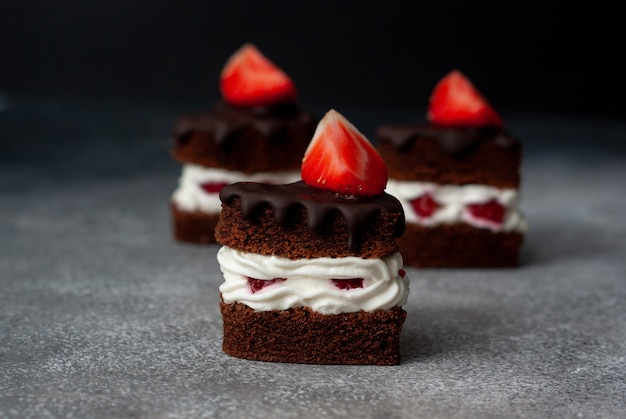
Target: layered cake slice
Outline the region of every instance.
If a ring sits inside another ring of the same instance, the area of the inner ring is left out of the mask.
[[[428,116],[429,122],[399,125],[381,125],[376,132],[377,148],[388,166],[389,174],[387,192],[398,198],[404,207],[407,224],[406,234],[398,241],[406,265],[420,267],[512,267],[518,265],[518,256],[527,224],[517,209],[520,182],[521,144],[505,129],[502,118],[463,74],[455,69],[437,84],[430,99]]]
[[[403,306],[408,296],[409,286],[395,239],[404,232],[403,208],[397,199],[384,192],[387,176],[385,164],[372,145],[355,127],[336,111],[330,110],[319,124],[302,162],[302,181],[281,185],[241,182],[224,187],[221,191],[222,209],[215,235],[222,247],[217,256],[225,280],[220,287],[222,301],[220,305],[224,328],[223,349],[228,355],[253,360],[299,363],[334,364],[370,364],[391,365],[400,363],[399,337],[406,315]]]
[[[179,185],[171,198],[174,235],[178,240],[197,243],[212,243],[221,205],[218,195],[223,186],[238,181],[261,181],[279,184],[298,180],[302,156],[315,129],[317,121],[312,114],[298,106],[294,83],[285,73],[270,61],[253,44],[246,44],[229,59],[221,72],[220,87],[223,98],[208,111],[191,114],[179,118],[175,127],[173,157],[183,164]]]

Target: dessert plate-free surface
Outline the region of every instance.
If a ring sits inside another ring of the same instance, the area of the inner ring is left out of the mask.
[[[530,227],[522,250],[522,265],[515,269],[406,269],[412,282],[401,339],[402,364],[395,366],[328,366],[256,362],[230,357],[221,351],[222,330],[218,288],[222,280],[216,258],[219,247],[182,244],[172,240],[167,202],[179,172],[167,154],[168,117],[177,115],[179,110],[133,108],[132,116],[99,126],[102,108],[63,106],[52,108],[31,102],[9,107],[0,113],[0,140],[16,134],[34,112],[51,124],[20,131],[22,142],[3,148],[11,152],[0,157],[0,417],[278,417],[431,417],[620,417],[626,409],[626,310],[625,264],[626,246],[626,198],[623,192],[626,146],[616,139],[626,138],[626,125],[581,119],[576,121],[532,118],[509,119],[528,145],[523,167],[522,208]],[[375,120],[380,113],[374,109],[353,114],[355,122]],[[61,121],[80,121],[69,134]],[[145,123],[156,131],[147,134],[136,126]]]

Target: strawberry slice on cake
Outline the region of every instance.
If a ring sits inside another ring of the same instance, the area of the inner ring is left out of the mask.
[[[332,191],[346,195],[365,196],[371,196],[380,194],[384,191],[387,181],[387,169],[385,163],[370,142],[347,120],[340,114],[334,110],[330,110],[320,122],[314,134],[313,138],[304,155],[302,166],[302,180],[310,186]]]
[[[445,127],[470,127],[483,128],[488,127],[503,128],[503,121],[501,117],[467,78],[459,70],[453,70],[437,84],[431,95],[427,117],[433,124]]]
[[[289,76],[266,57],[252,44],[248,43],[243,46],[231,56],[225,65],[221,73],[220,88],[223,96],[226,101],[234,106],[249,107],[277,105],[296,102],[297,96],[295,85]]]

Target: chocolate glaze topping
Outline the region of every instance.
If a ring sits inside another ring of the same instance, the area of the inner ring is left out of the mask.
[[[342,196],[333,192],[310,187],[300,180],[299,182],[283,185],[272,185],[248,182],[241,182],[225,186],[220,193],[221,202],[229,203],[236,197],[240,197],[242,214],[245,219],[251,219],[261,206],[268,205],[272,208],[276,222],[283,227],[288,225],[292,211],[300,207],[306,208],[308,228],[317,234],[323,234],[329,217],[338,211],[346,222],[349,234],[348,241],[348,248],[353,251],[358,247],[358,238],[381,211],[402,214],[395,227],[395,236],[399,237],[404,233],[405,225],[404,214],[400,202],[394,197],[385,193],[371,197],[351,197]]]
[[[404,125],[384,125],[378,128],[376,135],[377,141],[387,141],[393,145],[397,150],[404,150],[411,146],[412,143],[419,138],[428,138],[437,141],[443,150],[451,154],[462,154],[471,150],[481,142],[491,142],[494,144],[506,149],[514,149],[519,146],[519,141],[514,138],[506,131],[494,128],[459,128],[439,127],[434,125],[422,124],[408,124]]]
[[[208,111],[185,115],[178,120],[175,127],[174,135],[177,142],[184,143],[191,133],[199,131],[212,133],[214,141],[218,144],[226,143],[244,129],[254,129],[269,139],[279,141],[284,139],[284,132],[287,124],[295,124],[301,126],[315,123],[313,115],[301,109],[295,104],[288,104],[271,107],[240,108],[231,106],[225,102],[221,101]]]

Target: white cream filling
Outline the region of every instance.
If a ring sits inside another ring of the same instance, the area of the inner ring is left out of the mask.
[[[397,252],[384,258],[374,259],[365,259],[357,257],[301,259],[293,260],[286,258],[243,252],[224,246],[218,251],[217,258],[224,276],[224,282],[219,288],[224,301],[228,303],[239,302],[257,311],[284,310],[295,307],[307,307],[324,314],[337,314],[347,312],[385,310],[405,304],[409,293],[409,281],[399,273],[403,265],[402,256]],[[273,283],[253,293],[248,282],[248,277],[258,279],[286,278],[286,280]],[[363,288],[339,289],[331,279],[350,279],[363,278]]]
[[[183,165],[182,174],[178,182],[178,187],[173,194],[171,199],[177,206],[180,210],[192,212],[197,211],[208,213],[219,213],[221,209],[221,202],[219,198],[219,193],[209,193],[203,189],[201,185],[207,183],[224,183],[228,184],[242,181],[251,182],[261,182],[275,184],[281,184],[294,182],[300,180],[300,174],[298,171],[292,172],[259,172],[252,174],[247,174],[242,172],[213,168],[209,168],[197,165],[189,164]]]
[[[473,184],[463,185],[440,185],[435,183],[411,181],[401,181],[390,178],[387,184],[386,192],[396,197],[401,203],[404,210],[407,223],[413,223],[425,226],[435,226],[440,224],[464,222],[476,227],[490,229],[494,231],[526,231],[527,223],[517,209],[518,201],[518,191],[514,189],[502,189],[490,186]],[[506,209],[502,223],[498,224],[473,216],[466,207],[470,204],[479,204],[488,202],[494,199]],[[419,217],[410,202],[426,193],[430,194],[439,206],[430,217]]]

